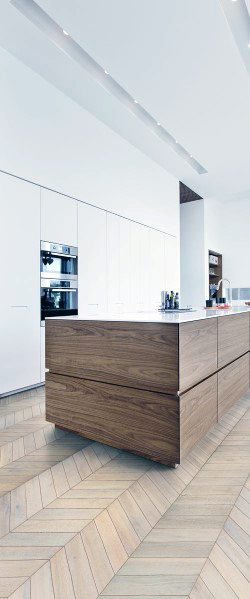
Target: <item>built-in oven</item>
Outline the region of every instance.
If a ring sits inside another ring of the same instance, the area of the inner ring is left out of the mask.
[[[41,323],[44,324],[44,320],[49,317],[78,315],[78,257],[77,248],[69,246],[41,241]]]
[[[41,277],[45,278],[49,278],[73,279],[71,280],[77,279],[78,269],[78,252],[76,247],[42,241],[41,244]]]

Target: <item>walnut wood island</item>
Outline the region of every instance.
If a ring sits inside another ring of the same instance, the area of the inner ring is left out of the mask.
[[[46,375],[46,419],[60,427],[80,434],[88,438],[173,466],[179,463],[188,452],[249,388],[249,339],[250,317],[248,308],[235,308],[227,311],[199,311],[183,314],[141,313],[91,319],[78,317],[46,320],[46,367],[49,371]]]

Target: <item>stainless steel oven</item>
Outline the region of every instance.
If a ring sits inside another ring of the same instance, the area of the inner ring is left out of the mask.
[[[42,241],[41,244],[41,275],[43,278],[68,279],[76,280],[78,272],[78,252],[76,247],[69,246]]]
[[[59,316],[78,315],[78,257],[77,248],[69,246],[41,241],[41,323],[44,323],[45,318]]]

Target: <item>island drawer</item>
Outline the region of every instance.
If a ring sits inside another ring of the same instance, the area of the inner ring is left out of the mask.
[[[215,374],[180,396],[180,438],[181,458],[187,455],[191,449],[217,422],[217,374]]]
[[[223,317],[224,316],[218,318],[218,369],[228,364],[240,356],[249,351],[249,313],[243,313],[241,314],[231,315]]]

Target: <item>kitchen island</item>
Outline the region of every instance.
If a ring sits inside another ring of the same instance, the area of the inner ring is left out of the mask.
[[[173,466],[180,463],[182,458],[237,401],[249,389],[249,339],[250,321],[249,308],[243,307],[229,310],[200,310],[180,314],[159,312],[127,314],[94,318],[79,317],[46,320],[46,367],[49,371],[46,375],[46,418],[61,428],[78,433],[91,439]]]

